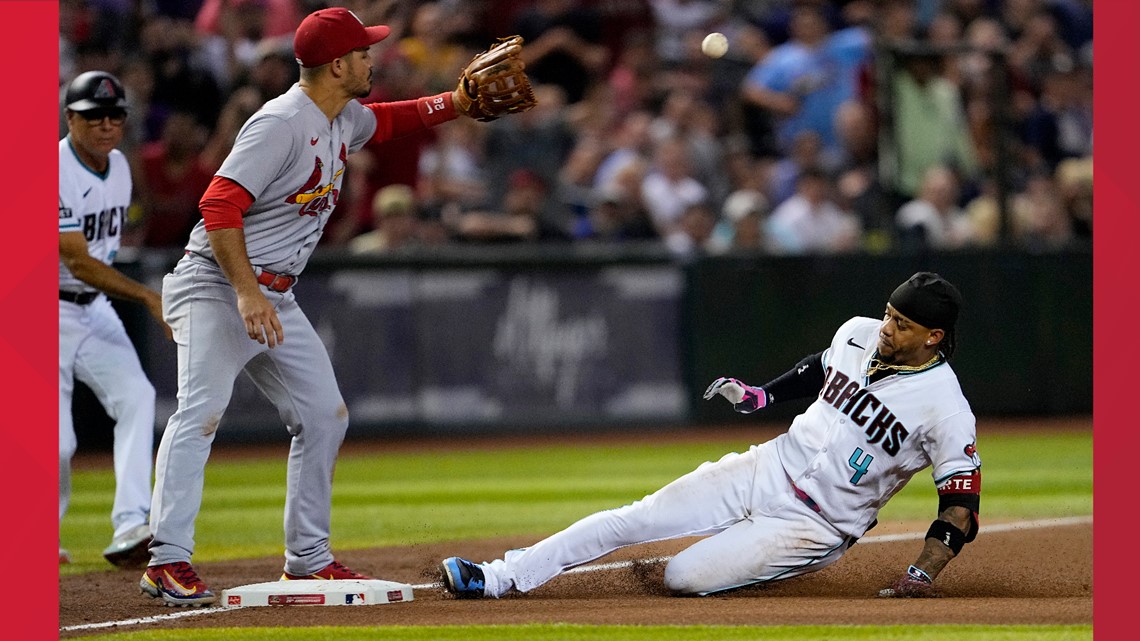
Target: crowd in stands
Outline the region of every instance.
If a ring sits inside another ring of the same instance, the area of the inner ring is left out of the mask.
[[[1092,233],[1092,0],[438,0],[60,0],[60,88],[86,69],[105,69],[121,77],[132,103],[122,150],[130,156],[136,191],[126,243],[149,247],[180,247],[198,218],[197,201],[247,117],[298,79],[291,35],[303,16],[326,5],[347,6],[367,24],[388,24],[393,34],[370,49],[376,64],[370,101],[409,99],[453,89],[461,67],[496,38],[517,33],[526,39],[523,55],[540,103],[534,110],[486,123],[462,119],[351,155],[337,207],[321,244],[363,254],[450,243],[562,242],[660,243],[680,256],[741,250],[777,254],[949,250],[1000,245],[1047,251],[1088,243]],[[727,34],[730,51],[718,60],[702,55],[699,42],[712,30]]]

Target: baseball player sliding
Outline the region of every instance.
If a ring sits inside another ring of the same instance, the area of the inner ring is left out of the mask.
[[[123,138],[128,105],[123,87],[116,77],[103,71],[88,71],[71,80],[65,92],[65,111],[68,135],[59,141],[59,301],[59,383],[59,516],[62,523],[71,495],[70,462],[78,446],[71,413],[75,379],[89,386],[111,418],[115,420],[113,453],[116,484],[111,517],[114,532],[111,544],[102,552],[108,561],[120,567],[142,567],[147,561],[147,546],[151,538],[148,522],[150,502],[156,392],[145,374],[130,339],[107,296],[139,302],[156,318],[169,339],[171,330],[162,319],[160,294],[116,270],[112,265],[119,248],[133,187],[126,156],[116,148]],[[59,563],[70,562],[70,554],[60,546]]]
[[[921,271],[900,285],[890,297],[881,320],[856,316],[840,326],[826,350],[806,357],[791,370],[759,388],[731,378],[716,379],[703,397],[725,396],[738,412],[749,413],[777,402],[814,396],[816,400],[794,420],[787,432],[767,442],[702,465],[654,493],[624,507],[596,513],[527,548],[508,551],[502,559],[479,564],[454,556],[440,563],[444,588],[460,597],[499,597],[513,590],[527,592],[574,567],[629,545],[686,536],[709,535],[671,558],[665,570],[665,586],[678,595],[704,595],[817,571],[837,561],[875,522],[879,510],[918,472],[930,465],[939,496],[938,515],[929,528],[919,558],[880,596],[903,597],[937,596],[931,582],[977,533],[981,476],[975,441],[975,420],[948,360],[955,349],[955,326],[961,301],[957,288],[936,274]]]
[[[461,114],[484,121],[531,108],[535,100],[520,59],[521,39],[507,39],[470,61],[455,91],[402,102],[362,104],[357,99],[370,94],[373,66],[369,48],[389,35],[389,26],[367,26],[345,8],[327,8],[308,14],[295,32],[294,53],[301,68],[299,82],[256,112],[242,127],[232,149],[199,203],[203,218],[191,232],[185,255],[163,281],[163,308],[178,347],[178,408],[169,420],[158,449],[152,511],[151,563],[139,582],[143,592],[170,605],[206,605],[218,600],[189,563],[194,550],[194,524],[201,505],[205,464],[238,374],[244,370],[276,407],[292,438],[288,461],[285,512],[285,556],[283,580],[368,578],[336,562],[329,545],[333,470],[350,418],[324,345],[296,301],[292,289],[317,244],[340,195],[347,157],[361,148],[449,121]]]

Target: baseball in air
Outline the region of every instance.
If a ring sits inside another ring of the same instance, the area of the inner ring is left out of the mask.
[[[728,41],[724,34],[718,32],[714,32],[709,34],[703,39],[701,47],[704,54],[712,58],[720,58],[728,51]]]

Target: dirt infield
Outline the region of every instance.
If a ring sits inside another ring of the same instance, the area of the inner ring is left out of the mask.
[[[836,564],[815,574],[711,597],[683,598],[671,597],[662,589],[662,563],[635,563],[628,567],[561,576],[529,594],[494,600],[456,601],[436,587],[416,589],[414,602],[382,606],[217,609],[211,613],[179,618],[161,618],[184,609],[168,608],[138,593],[138,571],[113,571],[60,578],[60,638],[69,638],[142,629],[186,629],[199,627],[433,625],[546,623],[619,624],[906,624],[910,623],[1049,624],[1093,624],[1092,579],[1092,522],[987,532],[999,523],[985,520],[981,534],[941,575],[937,581],[946,598],[927,600],[880,599],[873,597],[915,558],[921,544],[917,541],[877,542],[882,535],[923,532],[928,523],[883,523]],[[437,581],[436,565],[441,558],[457,554],[478,560],[497,558],[506,550],[534,542],[529,537],[345,551],[337,556],[347,565],[381,578],[419,586]],[[280,575],[281,559],[277,557],[194,564],[214,590],[272,580]],[[693,541],[685,539],[619,550],[601,561],[636,560],[672,555]],[[65,630],[70,627],[159,616],[160,620],[119,626]]]

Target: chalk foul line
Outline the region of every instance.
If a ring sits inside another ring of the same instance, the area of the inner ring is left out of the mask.
[[[202,615],[217,614],[244,609],[249,606],[216,606],[183,610],[172,613],[138,618],[83,624],[61,627],[60,632],[82,631],[123,626],[153,624]],[[1091,523],[1093,519],[1092,515],[1032,520],[991,525],[982,527],[979,534],[999,533],[1022,530],[1069,526]],[[670,560],[671,555],[652,558],[585,565],[568,570],[565,574],[573,574],[620,569],[631,567],[636,563],[661,563]],[[897,534],[867,536],[859,540],[859,545],[917,540],[924,538],[926,532],[909,532]],[[412,585],[412,589],[432,589],[442,587],[438,582]]]

